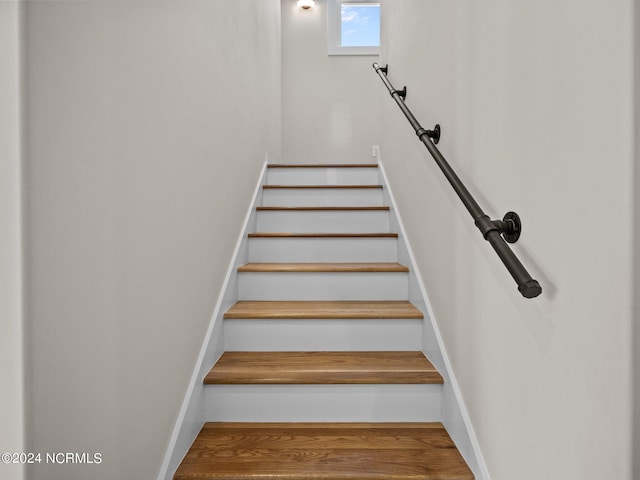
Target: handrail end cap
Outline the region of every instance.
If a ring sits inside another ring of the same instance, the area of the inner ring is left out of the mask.
[[[536,280],[532,279],[518,286],[518,289],[522,295],[526,298],[534,298],[540,295],[542,291],[540,284]]]

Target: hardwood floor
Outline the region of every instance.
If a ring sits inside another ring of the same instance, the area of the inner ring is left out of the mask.
[[[297,233],[275,232],[255,232],[248,235],[249,238],[398,238],[398,233]]]
[[[354,189],[373,189],[375,190],[384,188],[380,185],[366,185],[356,184],[354,185],[264,185],[263,189],[267,190],[274,189],[297,189],[310,190],[327,189],[331,190]]]
[[[250,263],[243,265],[238,268],[238,272],[341,272],[345,273],[354,272],[408,272],[409,270],[406,266],[393,262],[381,262],[377,263]]]
[[[230,308],[224,315],[224,319],[352,319],[422,319],[424,314],[407,301],[239,301]]]
[[[384,423],[380,424],[334,423],[278,423],[256,424],[228,423],[206,423],[175,475],[174,480],[345,480],[472,480],[473,476],[443,426],[438,423]]]
[[[258,206],[255,211],[390,211],[390,206]]]
[[[268,168],[272,169],[283,168],[319,168],[321,169],[330,168],[378,168],[378,164],[269,164]]]
[[[204,384],[443,384],[443,379],[440,374],[421,352],[394,351],[390,352],[375,351],[371,352],[341,352],[225,352],[206,377]]]

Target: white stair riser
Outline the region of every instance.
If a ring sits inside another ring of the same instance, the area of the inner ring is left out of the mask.
[[[379,173],[377,168],[273,168],[268,171],[267,183],[273,185],[370,185],[379,183]]]
[[[248,262],[398,262],[398,238],[377,238],[250,238],[248,244]]]
[[[339,273],[331,272],[289,273],[263,273],[243,272],[238,275],[239,300],[392,300],[408,300],[408,273],[371,272]]]
[[[381,189],[370,189],[265,189],[263,193],[263,205],[266,206],[383,206],[383,197]]]
[[[390,232],[389,211],[355,211],[259,211],[257,214],[256,231],[261,232],[317,233],[385,233]]]
[[[205,394],[207,421],[262,422],[428,422],[441,420],[441,385],[388,385],[210,385],[205,388]]]
[[[226,351],[418,351],[422,349],[422,319],[306,319],[302,320],[276,319],[234,319],[224,321],[224,343]]]

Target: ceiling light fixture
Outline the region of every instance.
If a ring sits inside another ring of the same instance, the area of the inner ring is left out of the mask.
[[[299,8],[306,9],[304,10],[309,9],[313,7],[315,2],[313,1],[315,0],[299,0],[297,1],[297,5]]]

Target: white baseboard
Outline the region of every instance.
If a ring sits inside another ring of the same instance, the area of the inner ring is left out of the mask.
[[[417,351],[422,349],[422,319],[269,319],[235,319],[225,321],[225,351]]]
[[[209,421],[224,422],[432,422],[439,421],[442,409],[442,384],[349,384],[327,385],[208,385],[206,389]]]
[[[244,272],[239,274],[239,282],[240,300],[268,301],[279,300],[309,300],[328,301],[351,300],[359,301],[396,300],[407,300],[408,282],[408,273],[404,272],[255,272]]]
[[[383,237],[373,238],[255,238],[249,239],[249,262],[397,262],[398,238]]]

